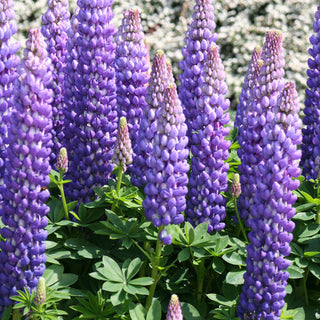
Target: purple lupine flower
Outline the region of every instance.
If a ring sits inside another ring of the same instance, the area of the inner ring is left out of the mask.
[[[46,257],[44,253],[47,233],[44,229],[47,224],[46,215],[49,211],[49,207],[43,203],[49,198],[49,192],[46,188],[50,181],[49,176],[50,170],[49,159],[51,151],[52,107],[52,91],[46,88],[51,81],[50,62],[47,53],[45,41],[39,29],[30,30],[24,54],[20,79],[15,88],[15,107],[10,115],[7,140],[8,148],[8,158],[5,164],[6,169],[4,178],[6,189],[3,195],[4,199],[1,211],[2,221],[6,227],[1,229],[1,236],[7,240],[0,242],[0,301],[0,309],[11,304],[10,296],[15,295],[17,290],[21,290],[25,287],[30,290],[35,288],[45,269]]]
[[[126,170],[126,165],[132,163],[132,158],[133,150],[132,152],[131,142],[128,129],[127,122],[125,117],[121,117],[119,121],[118,132],[117,138],[114,150],[113,158],[113,162],[118,166],[122,166],[123,172],[127,171]]]
[[[115,73],[113,65],[115,54],[115,44],[112,40],[116,30],[111,22],[113,15],[111,8],[113,1],[102,1],[78,0],[79,11],[73,22],[71,33],[73,44],[67,43],[68,54],[67,65],[67,72],[72,72],[68,79],[75,88],[70,88],[70,84],[66,85],[66,103],[69,110],[66,115],[67,121],[65,145],[69,153],[70,166],[67,177],[74,181],[66,186],[66,194],[72,200],[87,202],[91,201],[94,196],[93,186],[100,186],[106,183],[113,169],[112,158],[117,131],[117,123]]]
[[[136,143],[133,147],[134,155],[133,160],[131,180],[132,184],[138,187],[144,187],[147,182],[146,173],[149,167],[150,159],[153,146],[153,138],[157,130],[157,123],[156,112],[163,100],[164,89],[169,85],[167,66],[164,53],[159,49],[154,56],[150,78],[148,83],[146,99],[147,105],[144,109],[142,118]]]
[[[260,46],[256,46],[253,51],[252,54],[242,88],[239,98],[239,102],[237,106],[235,119],[234,126],[235,127],[239,128],[242,124],[247,114],[248,105],[251,101],[251,93],[252,89],[256,86],[257,82],[257,78],[260,72],[262,66],[261,61],[261,57],[262,51]]]
[[[63,173],[66,173],[68,170],[68,156],[67,151],[65,147],[62,147],[60,150],[59,154],[57,159],[56,168]]]
[[[148,65],[146,60],[147,52],[144,41],[144,36],[139,15],[139,10],[132,10],[123,12],[123,19],[115,38],[116,46],[115,68],[117,92],[118,117],[124,116],[127,120],[128,124],[130,138],[133,146],[135,145],[143,112],[147,104],[145,100],[147,89],[146,83],[148,82],[148,77],[146,73],[148,70]]]
[[[147,198],[143,202],[146,219],[152,222],[156,227],[165,226],[169,224],[179,224],[184,221],[184,217],[181,212],[185,210],[186,204],[186,200],[189,165],[186,160],[190,151],[186,148],[188,141],[186,135],[187,127],[185,123],[185,119],[180,102],[177,95],[175,84],[170,84],[164,93],[164,99],[156,113],[157,123],[157,131],[154,136],[153,141],[154,145],[150,159],[149,169],[147,173],[147,184],[144,189]],[[170,240],[170,238],[161,234],[161,238]]]
[[[262,51],[262,56],[263,63],[258,61],[258,68],[261,64],[260,74],[258,76],[256,85],[251,91],[251,98],[247,109],[246,116],[243,120],[239,132],[239,141],[240,147],[238,150],[238,154],[241,160],[239,167],[241,178],[242,193],[239,198],[238,205],[240,217],[246,219],[250,212],[252,205],[252,199],[255,193],[256,187],[256,176],[260,174],[257,169],[259,164],[264,162],[261,152],[261,144],[262,139],[261,132],[275,105],[278,97],[284,85],[284,59],[282,45],[282,34],[278,31],[268,31]]]
[[[64,138],[64,117],[63,113],[64,103],[64,70],[66,63],[65,59],[67,50],[66,48],[67,36],[67,30],[70,26],[70,15],[68,5],[68,0],[48,0],[47,4],[48,8],[47,12],[42,17],[42,26],[41,31],[46,40],[48,53],[52,63],[52,81],[49,86],[53,92],[53,99],[52,106],[53,120],[52,135],[53,143],[52,152],[50,156],[50,163],[52,167],[56,162],[56,158],[62,146],[62,142]]]
[[[299,187],[299,180],[292,180],[300,175],[299,163],[301,156],[301,151],[296,148],[301,142],[301,121],[298,114],[299,108],[295,87],[293,83],[286,83],[273,109],[268,116],[261,134],[262,138],[261,154],[265,162],[258,165],[258,169],[261,174],[257,180],[257,188],[254,196],[252,210],[247,224],[252,229],[248,236],[251,242],[248,246],[247,268],[244,277],[245,282],[240,297],[239,315],[241,319],[257,319],[280,320],[281,310],[285,303],[284,298],[286,294],[285,289],[289,274],[286,270],[290,262],[284,258],[290,254],[289,244],[293,237],[292,232],[295,225],[290,219],[294,216],[295,212],[293,205],[298,197],[291,192]]]
[[[3,185],[4,165],[6,149],[4,140],[7,136],[7,121],[13,105],[13,85],[14,81],[18,76],[16,69],[19,63],[19,58],[16,54],[20,46],[17,42],[12,42],[12,37],[17,31],[17,27],[13,20],[15,15],[13,7],[13,0],[0,0],[0,80],[1,78],[0,85],[0,207],[1,205],[3,190],[5,190],[5,186]]]
[[[192,20],[189,24],[185,39],[185,46],[182,50],[182,54],[184,58],[179,64],[179,66],[182,72],[179,76],[180,84],[179,91],[179,95],[186,118],[186,122],[188,126],[188,136],[190,139],[191,131],[191,127],[189,124],[198,114],[196,107],[196,101],[202,94],[200,83],[200,75],[207,57],[208,50],[215,42],[218,36],[214,32],[216,25],[214,21],[214,9],[211,0],[197,0],[193,10]]]
[[[209,48],[206,62],[201,77],[203,80],[201,86],[202,95],[197,101],[196,106],[198,113],[191,123],[192,134],[191,135],[191,152],[193,156],[191,160],[191,170],[186,214],[188,218],[187,220],[194,225],[204,222],[208,223],[208,233],[214,230],[219,231],[223,229],[225,225],[223,221],[225,217],[225,199],[221,193],[228,190],[228,183],[227,172],[230,166],[225,162],[229,156],[230,141],[226,140],[225,136],[229,134],[230,128],[226,127],[229,121],[229,113],[225,113],[231,103],[225,97],[227,89],[223,64],[219,56],[219,52],[218,47],[214,44]]]
[[[176,294],[172,294],[168,307],[166,318],[166,320],[183,320],[183,316],[182,313],[179,299],[177,295]]]
[[[320,1],[318,8],[315,14],[315,20],[313,24],[313,28],[314,34],[310,38],[310,42],[313,46],[308,51],[311,57],[308,60],[309,69],[307,71],[308,78],[307,83],[306,96],[303,122],[306,127],[302,129],[303,137],[303,141],[301,147],[302,152],[301,165],[303,169],[303,175],[308,179],[317,179],[320,172],[320,163],[319,159],[320,155],[320,98],[320,85],[319,74],[320,70],[319,66],[320,60],[319,52],[320,52],[319,46],[320,40]]]

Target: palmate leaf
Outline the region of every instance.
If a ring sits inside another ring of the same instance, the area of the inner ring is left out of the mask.
[[[119,266],[116,262],[116,261],[111,258],[107,256],[103,256],[103,262],[104,268],[99,268],[97,271],[101,274],[106,277],[106,279],[110,280],[111,281],[124,283],[124,276]]]

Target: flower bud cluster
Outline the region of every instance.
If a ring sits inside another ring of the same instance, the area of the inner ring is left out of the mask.
[[[42,26],[41,31],[46,40],[48,53],[52,63],[51,67],[52,75],[52,81],[49,85],[53,92],[52,114],[52,135],[53,143],[52,152],[50,156],[50,163],[52,167],[56,162],[56,158],[62,146],[62,142],[64,137],[64,118],[63,114],[64,102],[64,77],[65,71],[64,69],[66,64],[65,60],[66,54],[67,30],[70,25],[70,15],[68,5],[68,0],[48,0],[47,4],[48,8],[47,12],[42,17]]]
[[[182,313],[179,299],[177,295],[176,294],[172,294],[168,307],[167,313],[166,316],[166,320],[183,320],[183,316]]]
[[[223,229],[225,225],[223,221],[225,217],[225,199],[220,192],[228,190],[228,183],[227,172],[230,166],[225,162],[229,156],[228,150],[230,146],[230,142],[225,139],[231,129],[225,126],[229,123],[229,113],[226,113],[230,104],[229,100],[225,98],[227,91],[224,69],[219,53],[218,47],[214,44],[208,49],[208,53],[201,77],[203,81],[201,85],[202,96],[197,101],[196,106],[198,113],[191,122],[191,152],[193,156],[191,160],[192,169],[190,175],[190,179],[186,214],[188,221],[194,225],[204,222],[208,223],[208,233],[214,230],[219,231]]]
[[[296,90],[293,83],[286,83],[273,109],[273,113],[270,113],[261,134],[262,140],[261,153],[265,161],[259,164],[257,168],[260,174],[257,180],[257,188],[253,200],[253,205],[247,224],[251,229],[248,237],[251,242],[247,248],[247,268],[244,277],[245,282],[240,297],[239,313],[242,319],[246,319],[244,315],[249,319],[261,319],[280,320],[281,310],[285,303],[284,298],[286,294],[285,289],[289,275],[286,270],[290,263],[285,257],[289,255],[291,249],[289,245],[293,237],[292,232],[295,225],[290,219],[294,216],[295,212],[293,205],[298,197],[291,192],[299,187],[299,181],[291,179],[300,175],[299,163],[301,156],[301,151],[296,149],[302,140],[300,128],[302,124],[298,114],[299,110]]]
[[[147,50],[144,41],[144,36],[139,15],[139,11],[132,9],[123,13],[123,19],[115,38],[116,45],[115,68],[117,91],[118,117],[126,117],[128,124],[130,138],[134,146],[137,139],[140,123],[142,116],[143,110],[146,106],[145,96],[147,91],[147,87],[148,77],[146,73],[148,70],[147,57]]]
[[[12,0],[0,0],[0,80],[1,78],[0,85],[0,204],[2,199],[2,189],[5,190],[5,186],[3,185],[4,165],[6,149],[5,144],[5,140],[7,136],[7,123],[9,114],[13,105],[13,85],[14,81],[18,76],[16,69],[19,63],[19,59],[16,54],[19,48],[19,44],[15,42],[12,42],[12,37],[17,31],[17,27],[13,20],[15,16]]]
[[[258,165],[266,160],[261,153],[261,147],[262,141],[261,132],[267,121],[271,117],[279,95],[284,85],[284,59],[282,45],[282,34],[278,31],[267,31],[265,42],[262,51],[262,56],[263,64],[258,61],[258,65],[257,72],[260,67],[260,73],[257,78],[256,86],[253,87],[250,93],[251,97],[243,123],[239,130],[239,143],[241,148],[237,150],[242,164],[238,166],[241,176],[242,194],[240,195],[238,203],[240,217],[246,219],[251,209],[250,199],[253,197],[257,186],[256,179],[260,174],[257,170]]]
[[[193,9],[192,19],[189,25],[184,42],[185,42],[185,46],[182,50],[182,54],[185,60],[180,61],[179,66],[182,72],[179,76],[180,83],[179,92],[179,97],[181,101],[188,126],[188,138],[191,134],[191,128],[189,124],[197,115],[196,101],[202,94],[202,90],[200,85],[201,81],[201,73],[208,54],[208,49],[215,43],[217,36],[214,32],[216,25],[214,21],[214,9],[212,4],[212,0],[196,0],[196,3]]]
[[[147,104],[143,111],[143,115],[141,121],[138,135],[136,143],[133,147],[134,154],[133,163],[131,170],[132,174],[131,179],[132,184],[138,187],[144,187],[147,182],[146,173],[149,167],[151,154],[153,147],[153,140],[154,136],[157,131],[157,120],[156,113],[163,101],[164,90],[169,85],[169,77],[164,53],[160,50],[158,50],[155,55],[153,60],[151,73],[147,89],[146,100]]]
[[[181,105],[177,95],[175,84],[169,84],[164,93],[164,99],[156,113],[157,123],[157,131],[154,135],[153,140],[154,146],[151,154],[149,168],[147,172],[147,184],[144,190],[147,198],[143,201],[146,219],[152,222],[156,227],[165,226],[169,224],[181,224],[184,220],[182,213],[186,207],[186,198],[187,190],[189,165],[186,160],[189,154],[189,150],[186,147],[189,139],[186,137],[187,127]],[[167,244],[166,239],[170,240],[169,237],[162,240]]]
[[[252,53],[251,59],[249,63],[248,68],[239,98],[239,103],[237,106],[236,115],[234,125],[240,132],[240,128],[245,121],[249,107],[248,105],[251,101],[251,92],[253,88],[257,85],[257,78],[260,73],[261,68],[263,63],[261,59],[262,50],[260,46],[256,46]]]
[[[68,170],[68,156],[66,148],[62,147],[60,150],[59,154],[57,159],[56,168],[63,173],[66,173]]]
[[[126,170],[126,165],[132,163],[132,156],[133,150],[132,152],[131,142],[128,129],[127,122],[125,117],[121,117],[119,122],[117,139],[115,145],[113,157],[113,162],[117,165],[122,167],[124,173]]]
[[[24,54],[20,79],[15,88],[15,107],[10,115],[7,140],[8,146],[4,178],[6,189],[3,193],[3,205],[1,209],[2,222],[6,225],[1,229],[0,235],[7,240],[0,242],[0,314],[2,306],[6,306],[12,303],[9,297],[16,294],[17,290],[21,290],[25,287],[30,290],[35,288],[45,269],[45,242],[48,233],[43,229],[48,225],[46,216],[49,211],[49,207],[43,203],[48,200],[49,192],[46,188],[50,181],[49,176],[50,170],[49,159],[51,151],[52,108],[50,104],[52,100],[52,92],[47,87],[51,80],[50,64],[51,62],[47,55],[46,44],[39,29],[30,30]]]
[[[66,93],[70,101],[66,102],[69,109],[67,117],[69,135],[72,136],[70,140],[66,139],[65,145],[70,153],[70,164],[68,175],[72,182],[66,186],[66,193],[70,199],[85,202],[91,201],[94,196],[93,186],[100,186],[106,183],[113,168],[111,163],[117,130],[117,122],[115,73],[113,65],[115,56],[115,46],[113,39],[116,30],[111,22],[113,15],[111,8],[112,1],[108,0],[93,1],[89,0],[78,0],[79,11],[75,19],[75,30],[70,32],[74,42],[68,49],[73,49],[69,54],[67,70],[71,72],[70,79],[74,84],[74,89],[70,91],[70,86],[66,86]],[[70,93],[75,94],[70,100]]]
[[[317,179],[320,172],[320,96],[320,71],[319,67],[320,63],[320,54],[319,56],[320,48],[319,46],[320,42],[320,4],[315,14],[315,20],[313,24],[313,28],[314,34],[310,38],[310,42],[312,46],[308,51],[311,57],[308,60],[308,67],[307,74],[308,78],[307,83],[306,96],[303,122],[306,128],[302,129],[303,137],[303,142],[301,146],[302,153],[301,162],[301,166],[303,169],[303,175],[308,179]]]

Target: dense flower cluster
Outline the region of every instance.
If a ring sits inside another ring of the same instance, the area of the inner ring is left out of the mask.
[[[52,114],[53,112],[52,121],[52,134],[53,144],[50,163],[52,167],[55,164],[57,156],[61,147],[64,136],[64,117],[63,113],[64,103],[64,74],[66,52],[67,30],[70,26],[70,15],[68,5],[68,0],[48,0],[47,4],[48,8],[47,12],[42,16],[42,26],[41,30],[46,40],[48,53],[52,63],[51,67],[52,69],[52,81],[49,85],[53,92]]]
[[[165,226],[169,224],[181,224],[184,220],[182,213],[186,207],[186,198],[187,190],[189,165],[186,160],[190,151],[186,148],[188,141],[186,135],[187,127],[185,123],[185,119],[180,102],[177,95],[175,84],[169,84],[168,88],[165,89],[163,102],[156,112],[157,124],[157,131],[154,136],[153,141],[153,148],[150,159],[150,168],[147,173],[147,184],[144,190],[147,198],[143,201],[146,219],[152,222],[156,227]],[[170,234],[164,237],[161,233],[160,238],[164,243],[170,244],[172,240]]]
[[[171,297],[168,307],[167,313],[166,316],[166,320],[183,320],[183,316],[182,313],[179,299],[177,295],[175,294],[174,293]]]
[[[60,150],[59,154],[57,159],[56,168],[63,173],[66,173],[68,170],[68,156],[66,148],[62,147]]]
[[[302,152],[301,164],[304,176],[308,179],[316,179],[320,172],[320,80],[319,76],[320,72],[319,66],[320,62],[319,54],[320,50],[319,48],[320,38],[320,3],[318,9],[315,14],[315,20],[313,26],[314,34],[310,38],[310,42],[313,46],[309,50],[309,54],[312,56],[308,60],[309,69],[307,71],[308,78],[307,83],[306,96],[303,122],[306,127],[302,129],[303,137],[303,142],[301,146]]]
[[[248,109],[252,99],[252,95],[251,93],[252,89],[256,86],[257,82],[257,78],[260,73],[260,70],[262,66],[262,62],[261,57],[262,51],[260,47],[256,46],[253,51],[251,59],[249,63],[247,72],[245,77],[240,96],[239,97],[239,102],[237,106],[235,119],[234,126],[239,129],[245,120],[244,120],[247,116]]]
[[[191,160],[192,169],[190,175],[190,179],[186,214],[189,222],[195,225],[204,222],[208,223],[208,232],[215,230],[219,231],[223,229],[225,225],[222,221],[225,219],[225,199],[220,192],[228,190],[228,183],[227,172],[230,166],[225,162],[229,156],[228,150],[230,146],[230,142],[225,139],[231,129],[225,127],[229,121],[229,114],[225,112],[229,107],[230,103],[225,97],[227,90],[223,65],[219,55],[219,51],[217,45],[212,45],[209,49],[203,71],[201,75],[202,82],[200,87],[202,94],[196,102],[196,108],[198,113],[191,122],[191,151],[193,156]]]
[[[16,33],[17,27],[13,20],[15,15],[14,13],[12,0],[1,0],[0,3],[0,75],[1,82],[0,80],[0,204],[2,199],[2,187],[5,191],[5,187],[3,184],[4,162],[5,154],[5,144],[4,140],[7,135],[7,124],[9,112],[11,111],[13,103],[13,84],[18,75],[16,69],[19,63],[19,59],[16,53],[19,48],[19,44],[12,41],[11,37]]]
[[[163,100],[164,89],[168,86],[170,80],[169,79],[165,56],[162,50],[158,50],[154,57],[147,89],[146,99],[147,105],[143,110],[143,114],[136,143],[133,147],[134,154],[133,163],[131,170],[132,173],[131,180],[134,185],[138,187],[144,187],[147,182],[146,173],[149,167],[150,159],[153,146],[153,140],[154,136],[157,131],[157,121],[156,112]]]
[[[0,242],[0,299],[0,313],[2,307],[12,303],[9,297],[25,287],[31,290],[37,286],[38,279],[44,273],[46,258],[44,252],[47,233],[44,229],[47,224],[46,215],[49,211],[49,207],[43,203],[49,198],[49,192],[45,188],[50,183],[49,174],[50,170],[49,159],[51,148],[52,108],[50,104],[52,100],[52,92],[46,88],[51,81],[50,60],[47,55],[46,45],[39,29],[31,30],[24,54],[20,81],[15,88],[15,105],[10,117],[10,125],[7,138],[8,148],[7,160],[5,164],[6,171],[4,177],[6,189],[3,195],[4,201],[1,211],[2,221],[6,227],[1,229],[1,236],[7,240]]]
[[[237,150],[241,161],[238,169],[241,175],[242,194],[239,198],[239,213],[242,218],[247,218],[249,214],[252,205],[250,200],[255,194],[257,183],[257,178],[260,174],[257,169],[259,164],[264,160],[261,151],[261,132],[277,101],[278,96],[284,85],[284,59],[282,45],[282,34],[278,31],[268,31],[262,51],[263,66],[259,59],[257,65],[257,72],[261,71],[257,78],[256,86],[252,88],[250,101],[248,105],[246,115],[240,123],[242,124],[239,129],[239,143],[241,148]]]
[[[292,232],[295,225],[290,219],[294,216],[295,212],[293,205],[298,197],[291,192],[299,187],[299,181],[291,179],[299,176],[300,170],[298,166],[301,156],[301,151],[296,148],[301,142],[301,121],[298,114],[299,108],[295,87],[293,83],[286,83],[272,110],[268,114],[264,127],[261,133],[262,138],[261,153],[265,163],[257,165],[261,175],[257,182],[257,186],[249,219],[247,224],[252,230],[248,236],[251,242],[247,248],[248,255],[246,273],[244,277],[245,281],[240,298],[239,312],[241,319],[263,319],[280,320],[281,309],[284,305],[285,289],[289,274],[286,270],[290,262],[283,257],[288,256],[291,250],[289,244],[292,239]]]
[[[188,126],[188,137],[190,137],[192,128],[188,125],[197,115],[197,109],[196,102],[199,97],[201,97],[202,92],[200,84],[200,77],[205,62],[207,58],[208,50],[218,37],[214,32],[215,27],[214,16],[214,9],[211,0],[196,0],[192,17],[192,20],[189,25],[186,33],[185,46],[182,50],[182,52],[184,59],[178,64],[182,72],[179,76],[180,83],[179,92],[179,97],[181,101]]]
[[[129,135],[128,129],[127,122],[125,117],[121,117],[119,122],[117,139],[115,144],[113,157],[113,161],[117,166],[121,166],[123,171],[125,172],[126,170],[126,165],[132,163],[132,153],[133,153],[131,145],[131,141]]]
[[[138,10],[130,10],[124,12],[124,16],[115,38],[116,47],[115,66],[117,91],[118,117],[122,116],[126,117],[128,124],[130,138],[134,146],[137,138],[143,111],[146,106],[145,96],[147,91],[147,87],[148,77],[146,73],[148,71],[147,56],[147,50],[144,41],[144,35],[142,29]]]
[[[75,19],[78,24],[75,31],[70,32],[74,42],[72,50],[69,54],[67,71],[72,73],[69,79],[74,83],[73,93],[68,85],[66,88],[68,97],[66,102],[69,108],[67,117],[69,125],[66,129],[71,138],[66,140],[65,145],[70,153],[70,164],[68,175],[72,182],[66,186],[66,193],[70,199],[89,203],[94,195],[93,186],[100,186],[105,184],[112,170],[112,152],[116,138],[117,126],[115,73],[113,65],[115,56],[115,46],[113,39],[116,30],[111,22],[113,15],[111,8],[112,1],[106,0],[101,1],[79,0],[78,4],[80,9]],[[70,93],[75,94],[70,100]],[[72,60],[74,54],[76,59]]]

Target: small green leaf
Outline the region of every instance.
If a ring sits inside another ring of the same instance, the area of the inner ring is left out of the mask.
[[[313,252],[304,252],[304,257],[312,257],[320,254],[320,252],[319,251],[315,251]]]
[[[158,299],[154,299],[147,314],[146,320],[161,320],[161,313],[162,315],[161,305]]]
[[[213,270],[219,274],[222,274],[223,273],[225,269],[225,265],[221,258],[217,257],[213,257],[212,264],[212,266]]]
[[[292,265],[290,265],[287,270],[288,271],[290,275],[289,277],[290,279],[294,279],[303,278],[303,276],[304,270],[296,266]]]
[[[236,252],[229,252],[231,253],[227,253],[222,256],[222,259],[228,263],[234,265],[240,266],[244,266],[245,264],[245,258],[238,253]]]
[[[178,257],[179,262],[182,262],[188,260],[190,256],[190,250],[189,248],[185,248],[179,252]]]
[[[122,272],[119,266],[116,261],[115,261],[111,258],[107,256],[103,256],[103,260],[104,270],[103,275],[105,275],[107,279],[117,282],[119,282],[123,283],[124,277]]]
[[[183,302],[181,302],[181,308],[183,315],[184,320],[203,320],[203,319],[200,315],[198,311],[193,305]]]
[[[316,204],[312,203],[306,203],[296,207],[296,215],[292,218],[295,219],[306,220],[310,220],[310,216],[315,215],[311,212],[304,212],[302,211],[310,209],[316,206]],[[302,213],[301,218],[302,216],[302,219],[300,218],[299,213]],[[306,217],[308,217],[308,219],[303,219]]]
[[[102,286],[102,290],[104,290],[110,292],[117,292],[121,290],[122,290],[123,286],[123,283],[109,281],[105,281]]]
[[[136,305],[132,302],[130,302],[130,307],[129,312],[131,319],[132,320],[144,320],[145,318],[145,312],[146,314],[145,308],[141,305],[143,304],[138,304]]]
[[[57,265],[52,265],[48,267],[45,269],[43,276],[44,277],[46,282],[46,286],[51,286],[57,282],[62,276],[63,272],[63,266]]]
[[[291,219],[298,220],[306,221],[314,219],[315,215],[316,214],[310,211],[307,212],[300,212],[296,213],[294,217]],[[309,202],[308,205],[310,206]]]
[[[237,270],[235,271],[230,271],[226,276],[226,282],[230,284],[237,285],[242,285],[244,282],[243,275],[244,277],[245,270]]]
[[[140,268],[142,264],[141,260],[138,258],[134,258],[136,259],[132,260],[128,267],[127,274],[126,276],[128,280],[130,280],[136,275]]]
[[[221,295],[217,294],[207,294],[207,297],[211,300],[215,302],[219,305],[223,305],[225,306],[232,307],[236,302],[236,300],[235,300],[230,301],[230,299],[228,299]]]
[[[188,222],[186,222],[185,225],[185,231],[186,237],[188,241],[188,243],[189,245],[193,243],[195,237],[195,233],[192,225]]]
[[[310,272],[318,279],[320,279],[320,265],[314,263],[310,263],[309,266]]]
[[[138,286],[148,286],[152,284],[153,282],[153,278],[149,277],[139,277],[141,278],[137,278],[130,281],[130,284]]]

